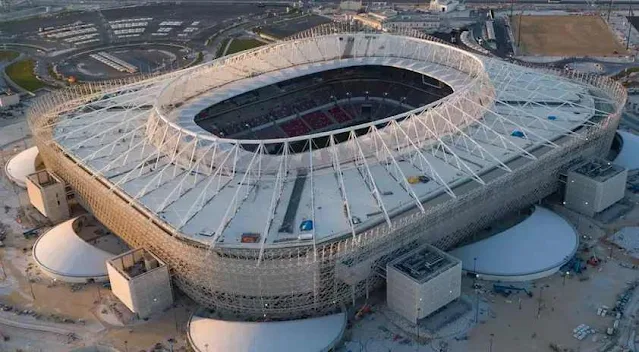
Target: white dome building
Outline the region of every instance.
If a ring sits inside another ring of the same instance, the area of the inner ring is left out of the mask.
[[[57,280],[73,283],[81,283],[94,281],[99,282],[108,280],[106,261],[125,250],[126,246],[116,237],[108,233],[91,216],[83,215],[58,224],[39,237],[33,247],[33,258],[44,273]]]
[[[37,146],[32,147],[24,150],[12,157],[5,165],[5,173],[12,181],[22,188],[26,188],[26,178],[27,176],[36,172],[38,164],[43,164],[39,158],[39,152]]]

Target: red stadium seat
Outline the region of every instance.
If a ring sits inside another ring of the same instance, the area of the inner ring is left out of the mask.
[[[319,130],[327,127],[333,124],[333,123],[325,114],[320,111],[316,111],[305,115],[301,118],[314,130]]]
[[[337,106],[330,109],[329,112],[338,123],[343,123],[347,122],[351,120],[351,117],[339,107],[338,108]]]
[[[294,119],[284,123],[279,126],[289,137],[293,137],[306,134],[312,131],[304,123],[301,119]]]

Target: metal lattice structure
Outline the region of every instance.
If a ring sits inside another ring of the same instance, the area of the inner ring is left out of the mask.
[[[327,313],[364,295],[383,280],[384,264],[417,244],[428,242],[445,249],[507,213],[527,206],[559,189],[559,173],[583,157],[604,156],[612,141],[627,94],[621,85],[604,77],[535,70],[483,57],[410,33],[364,33],[324,26],[277,43],[170,74],[123,83],[79,86],[43,97],[31,109],[28,120],[46,166],[73,186],[80,201],[103,223],[133,247],[146,247],[168,264],[177,285],[200,304],[248,318],[286,319]],[[430,76],[450,86],[454,93],[425,106],[411,106],[407,112],[354,126],[284,138],[266,139],[231,139],[207,132],[192,122],[196,113],[208,106],[266,85],[330,69],[369,65],[392,66]],[[258,233],[258,242],[242,243],[242,234]],[[297,229],[297,224],[310,219],[312,229]],[[292,149],[292,143],[304,143],[303,152]],[[283,229],[284,221],[293,221],[293,229]],[[426,182],[408,182],[420,175]],[[335,136],[346,133],[344,142]]]

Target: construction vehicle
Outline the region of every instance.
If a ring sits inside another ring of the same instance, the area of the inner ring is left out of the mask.
[[[584,268],[583,264],[583,260],[577,257],[574,257],[568,261],[562,268],[561,270],[564,271],[572,271],[578,274],[580,274]]]
[[[39,228],[34,228],[23,232],[23,235],[25,239],[29,239],[31,237],[36,237],[39,233]]]
[[[494,292],[503,295],[504,297],[508,297],[509,296],[513,293],[521,291],[525,293],[530,297],[532,297],[533,293],[527,290],[526,288],[518,287],[511,285],[505,285],[493,284],[493,288]]]
[[[359,320],[365,316],[366,315],[372,312],[371,306],[367,304],[364,304],[357,312],[355,315],[355,320]]]

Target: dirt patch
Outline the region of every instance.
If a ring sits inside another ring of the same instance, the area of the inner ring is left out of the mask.
[[[604,20],[599,16],[574,16],[570,15],[560,16],[526,15],[521,16],[511,16],[511,21],[515,42],[519,44],[521,55],[559,56],[621,56],[627,54],[626,50],[617,39]]]

